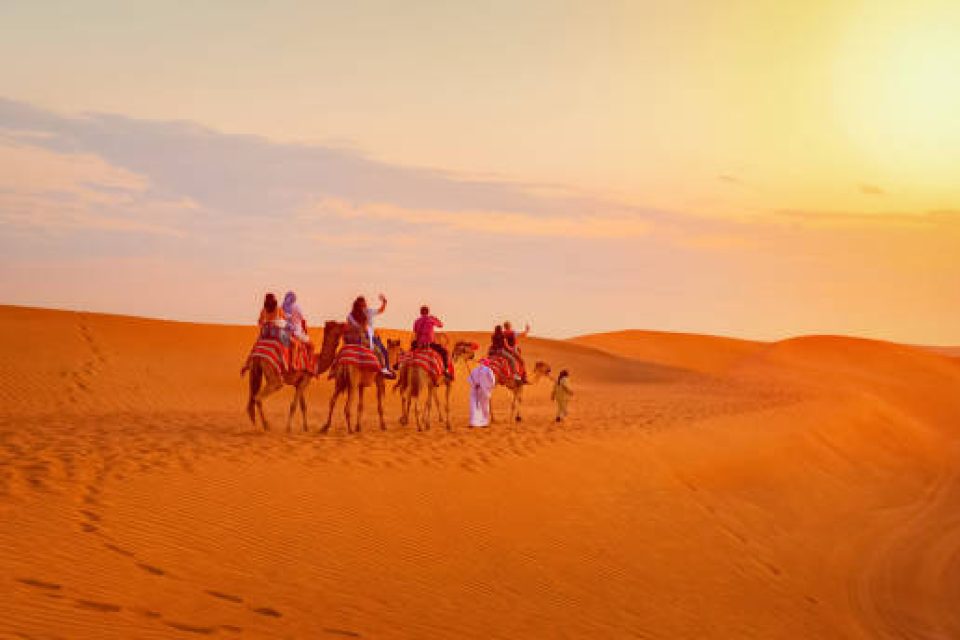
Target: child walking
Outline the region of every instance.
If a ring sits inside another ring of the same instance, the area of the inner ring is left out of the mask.
[[[568,410],[567,408],[569,400],[573,393],[569,386],[569,372],[563,369],[558,376],[552,392],[552,399],[556,402],[557,410],[556,422],[560,422],[567,416]]]

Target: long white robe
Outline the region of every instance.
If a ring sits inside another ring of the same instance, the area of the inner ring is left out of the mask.
[[[491,417],[490,402],[493,391],[496,385],[496,379],[492,370],[484,365],[479,365],[471,371],[467,381],[470,386],[470,427],[487,427],[490,423]]]

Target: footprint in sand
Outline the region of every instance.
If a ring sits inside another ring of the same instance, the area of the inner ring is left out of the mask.
[[[191,633],[209,635],[215,633],[216,629],[215,627],[195,625],[172,621],[163,621],[166,625],[180,631]]]
[[[260,607],[256,608],[252,608],[252,611],[258,614],[269,617],[274,617],[279,618],[282,614],[278,611],[270,607]]]
[[[122,610],[122,607],[114,604],[94,601],[80,599],[75,600],[75,604],[80,608],[103,612],[118,612]]]
[[[87,510],[80,510],[80,513],[86,518],[91,521],[96,522],[101,522],[101,517],[97,514],[91,511]]]
[[[207,594],[216,598],[217,598],[235,603],[242,603],[243,599],[242,597],[218,591],[214,590],[206,590]]]
[[[166,571],[158,567],[144,563],[138,562],[137,566],[143,570],[154,575],[161,576],[166,575]]]
[[[108,542],[104,544],[105,548],[121,555],[129,557],[133,557],[134,553],[131,551],[122,548],[114,544]]]
[[[333,628],[324,628],[322,631],[327,634],[336,635],[347,637],[358,638],[362,637],[361,634],[353,631]]]
[[[35,588],[53,591],[62,590],[62,585],[55,583],[40,580],[31,578],[17,578],[16,580],[21,583]]]

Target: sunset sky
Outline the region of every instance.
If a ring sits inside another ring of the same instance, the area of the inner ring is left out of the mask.
[[[126,2],[9,0],[0,4],[0,215],[0,303],[84,309],[188,320],[240,323],[254,321],[264,291],[297,290],[312,322],[344,316],[354,295],[385,292],[392,303],[383,325],[407,326],[426,302],[454,329],[481,329],[508,318],[551,337],[625,328],[689,331],[769,339],[809,333],[842,333],[920,343],[960,344],[960,5],[954,1],[640,2]]]

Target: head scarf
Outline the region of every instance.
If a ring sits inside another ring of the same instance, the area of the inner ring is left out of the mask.
[[[282,307],[287,318],[292,318],[298,316],[302,316],[300,309],[295,292],[289,291],[285,295]]]

